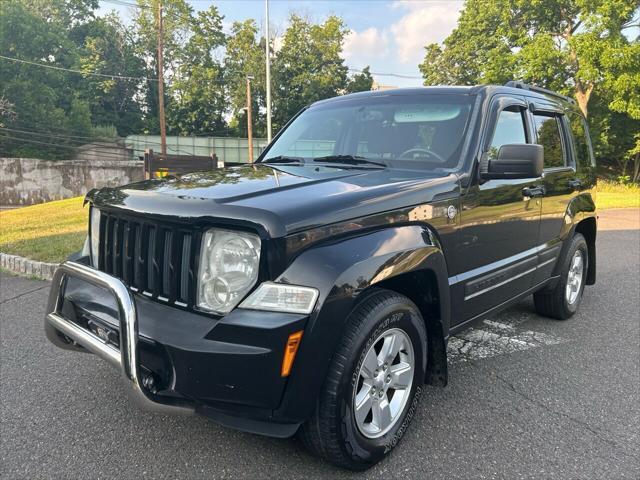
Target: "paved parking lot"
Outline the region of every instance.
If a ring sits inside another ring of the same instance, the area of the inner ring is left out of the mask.
[[[587,289],[579,314],[565,323],[538,318],[529,300],[462,333],[451,342],[450,384],[446,389],[428,388],[413,423],[400,446],[390,457],[363,475],[340,471],[310,456],[296,441],[271,439],[228,430],[200,417],[169,417],[136,411],[126,399],[117,373],[93,356],[62,351],[46,342],[42,324],[49,283],[0,274],[0,410],[1,416],[0,477],[8,479],[63,478],[348,478],[586,478],[601,479],[640,478],[640,211],[619,210],[602,213],[598,243],[598,285]]]

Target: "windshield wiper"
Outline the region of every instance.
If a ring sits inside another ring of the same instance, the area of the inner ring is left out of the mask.
[[[299,157],[294,157],[279,155],[262,161],[259,163],[270,164],[270,163],[277,164],[304,164],[305,162],[303,158]]]
[[[331,155],[327,156],[314,158],[313,162],[330,163],[352,165],[372,165],[383,168],[386,168],[387,165],[383,163],[372,161],[360,156],[348,155]]]

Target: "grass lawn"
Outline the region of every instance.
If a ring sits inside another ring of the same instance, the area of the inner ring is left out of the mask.
[[[68,255],[81,249],[86,236],[88,220],[88,207],[82,208],[83,197],[74,198],[0,212],[0,252],[18,255],[35,260],[50,262],[59,262],[65,259]]]
[[[87,232],[88,208],[82,207],[83,197],[78,197],[38,205],[0,212],[0,252],[20,255],[35,260],[50,262],[60,262],[73,253],[81,249]],[[631,207],[640,208],[640,185],[624,185],[600,180],[598,184],[597,203],[599,209]]]
[[[617,208],[626,208],[631,207],[640,208],[640,186],[636,185],[628,185],[600,180],[599,179],[596,196],[596,202],[598,209]]]

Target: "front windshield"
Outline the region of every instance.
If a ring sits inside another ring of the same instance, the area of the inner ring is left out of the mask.
[[[281,157],[308,160],[343,160],[346,155],[387,165],[426,169],[453,168],[458,166],[474,97],[461,94],[421,94],[417,95],[394,95],[349,99],[313,106],[298,116],[277,139],[265,155],[262,162]]]

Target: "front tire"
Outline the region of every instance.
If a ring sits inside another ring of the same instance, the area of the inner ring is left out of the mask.
[[[575,233],[564,256],[561,260],[561,276],[555,287],[550,290],[544,290],[534,293],[534,303],[536,310],[539,314],[559,320],[565,320],[573,316],[578,309],[585,288],[588,264],[588,247],[584,237],[579,233]]]
[[[386,290],[375,290],[362,301],[350,315],[338,347],[331,362],[326,380],[313,415],[302,427],[299,434],[303,442],[310,450],[335,465],[353,470],[364,470],[378,462],[397,445],[412,419],[423,387],[427,354],[427,335],[424,322],[417,307],[405,296]]]

